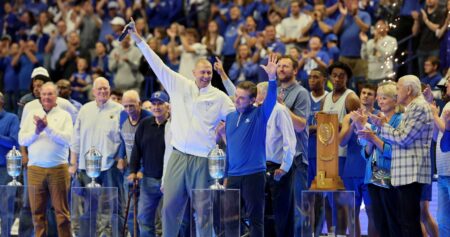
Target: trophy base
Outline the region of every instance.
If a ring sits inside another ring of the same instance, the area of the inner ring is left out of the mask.
[[[15,180],[13,180],[6,185],[8,186],[22,186],[22,184],[18,181],[14,179]]]
[[[213,190],[225,190],[225,187],[222,185],[218,184],[214,184],[210,186],[210,189]]]
[[[95,182],[92,182],[88,184],[87,183],[86,187],[91,188],[97,188],[101,187],[101,185]]]

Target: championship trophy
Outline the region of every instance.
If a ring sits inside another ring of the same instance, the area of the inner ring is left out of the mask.
[[[92,188],[101,187],[101,185],[95,182],[95,178],[96,178],[100,175],[101,169],[102,154],[94,147],[92,147],[86,152],[85,156],[86,166],[86,174],[92,179],[91,183],[87,184],[87,187]]]
[[[17,150],[15,146],[13,146],[13,149],[8,152],[6,156],[7,166],[7,173],[14,179],[6,185],[11,186],[23,186],[20,182],[15,179],[20,175],[22,167],[22,157],[21,153]]]
[[[219,183],[219,179],[223,178],[224,177],[225,169],[225,159],[226,155],[224,151],[218,147],[220,145],[216,145],[214,149],[208,154],[208,163],[209,173],[211,177],[215,179],[215,183],[209,187],[214,190],[222,190],[225,188]]]

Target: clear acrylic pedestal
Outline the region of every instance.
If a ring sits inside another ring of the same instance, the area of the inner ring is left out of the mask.
[[[14,186],[0,185],[0,237],[19,236],[19,228],[21,224],[20,216],[27,216],[28,224],[23,224],[22,229],[26,229],[25,225],[29,229],[27,233],[34,232],[34,229],[31,220],[31,213],[29,209],[30,208],[28,191],[34,192],[32,188],[28,186]],[[25,210],[26,208],[28,214],[24,214]],[[25,221],[24,219],[21,220]]]
[[[352,237],[355,236],[355,218],[359,218],[355,216],[355,199],[353,191],[302,191],[302,203],[301,207],[302,219],[302,236],[310,236],[312,237],[327,236],[327,233],[336,236],[348,236]]]
[[[216,236],[225,237],[240,237],[240,231],[241,222],[240,211],[240,189],[225,189],[221,190],[203,189],[192,189],[191,204],[191,220],[190,224],[191,236],[204,237],[212,237]]]
[[[115,187],[101,187],[97,188],[77,187],[73,187],[71,190],[71,220],[73,236],[85,237],[86,236],[94,237],[101,236],[108,236],[116,237],[120,236],[119,230],[118,201],[118,189]]]

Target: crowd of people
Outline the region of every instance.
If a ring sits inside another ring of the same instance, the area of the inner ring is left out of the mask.
[[[450,4],[441,1],[353,0],[269,0],[257,1],[247,0],[185,1],[169,0],[133,1],[24,0],[5,2],[0,12],[0,185],[8,183],[5,155],[14,146],[20,146],[24,165],[23,179],[29,189],[20,214],[20,236],[111,236],[111,228],[83,228],[86,223],[71,221],[69,191],[74,185],[84,187],[90,182],[84,155],[94,147],[102,154],[101,172],[96,181],[104,187],[116,187],[118,191],[118,230],[125,229],[125,208],[132,184],[139,180],[138,213],[128,213],[128,230],[137,220],[139,236],[184,236],[189,234],[190,208],[197,212],[208,210],[189,203],[193,189],[208,188],[212,183],[208,170],[207,154],[219,144],[227,152],[224,187],[240,190],[244,221],[250,236],[302,236],[305,212],[302,206],[302,191],[308,190],[316,175],[317,112],[337,112],[339,123],[339,173],[347,190],[355,191],[356,217],[364,201],[369,222],[367,236],[450,236],[450,106],[449,41]],[[354,231],[346,228],[350,216],[335,199],[326,205],[337,205],[339,221],[327,216],[327,231],[331,234],[360,236],[362,231],[357,217]],[[429,211],[433,173],[438,175],[438,214],[436,223]],[[196,213],[197,233],[207,233],[204,216],[209,213]],[[315,237],[321,234],[323,227],[316,221],[309,222]],[[404,66],[416,57],[416,70],[408,71]],[[9,229],[10,222],[2,221],[1,230]],[[102,215],[96,225],[107,223]],[[274,217],[267,223],[268,213]]]

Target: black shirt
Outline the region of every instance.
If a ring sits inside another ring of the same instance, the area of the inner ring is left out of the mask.
[[[135,135],[135,140],[130,161],[130,173],[137,173],[140,169],[142,164],[144,168],[144,176],[158,179],[162,178],[165,147],[165,141],[164,137],[167,120],[162,124],[158,125],[154,116],[143,119],[137,129]]]

